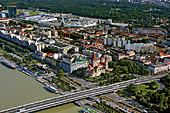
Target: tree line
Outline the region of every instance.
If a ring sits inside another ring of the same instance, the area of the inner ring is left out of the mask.
[[[152,16],[162,18],[169,18],[170,16],[169,8],[162,6],[153,5],[138,3],[119,2],[115,2],[102,0],[1,0],[1,1],[3,5],[1,6],[7,6],[6,2],[7,3],[9,3],[8,5],[13,2],[17,2],[17,6],[19,9],[22,8],[34,7],[35,8],[47,9],[50,10],[51,13],[57,13],[55,12],[64,13],[70,13],[81,16],[88,17],[100,18],[107,19],[111,18],[114,22],[118,22],[133,23],[137,25],[148,26],[150,25],[148,24],[150,20],[149,15],[150,17],[150,12],[149,10],[151,6],[151,9],[154,9],[151,11],[152,15]],[[8,9],[5,7],[3,7],[3,9]],[[153,10],[156,9],[158,10]]]

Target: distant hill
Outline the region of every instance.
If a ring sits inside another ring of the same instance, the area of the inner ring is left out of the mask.
[[[17,7],[20,8],[25,8],[32,7],[45,9],[49,9],[50,11],[51,12],[56,13],[54,12],[65,13],[72,13],[77,15],[84,16],[100,18],[111,18],[116,22],[126,22],[128,23],[135,20],[146,22],[144,21],[150,21],[148,20],[149,16],[149,12],[147,12],[145,11],[150,9],[150,5],[135,3],[131,3],[125,2],[127,3],[119,2],[114,2],[103,0],[0,0],[1,5],[5,7],[6,6],[10,4],[4,4],[7,3],[17,2]],[[151,5],[152,8],[156,9],[160,9],[160,11],[158,10],[152,11],[152,16],[157,17],[159,17],[164,18],[162,17],[170,18],[170,14],[169,9],[161,6],[157,6]]]

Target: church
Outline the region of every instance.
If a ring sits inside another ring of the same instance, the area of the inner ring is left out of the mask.
[[[93,56],[91,60],[90,58],[90,62],[88,66],[85,71],[87,76],[89,76],[93,77],[98,76],[102,73],[106,73],[108,69],[108,61],[107,57],[104,57],[102,56],[98,58],[96,58],[95,54],[93,51]]]

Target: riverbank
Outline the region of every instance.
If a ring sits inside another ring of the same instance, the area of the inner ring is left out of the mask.
[[[22,105],[33,102],[46,99],[53,97],[60,96],[57,94],[52,93],[44,88],[44,85],[41,84],[30,77],[26,76],[24,75],[26,74],[19,72],[21,71],[15,70],[11,70],[13,69],[8,68],[0,63],[0,100],[0,110],[6,109],[17,106]]]
[[[0,63],[0,101],[0,110],[6,109],[26,104],[33,102],[42,100],[47,99],[53,97],[60,96],[57,94],[52,93],[44,88],[44,85],[36,81],[30,77],[29,76],[25,76],[25,74],[17,70],[13,70],[8,68]],[[63,105],[37,112],[38,113],[81,113],[82,107],[79,107],[73,104],[74,103],[71,103]]]

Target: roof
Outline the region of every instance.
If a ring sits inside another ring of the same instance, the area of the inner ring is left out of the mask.
[[[168,63],[165,64],[168,65],[170,64],[170,63],[169,61]]]
[[[92,69],[93,72],[96,72],[94,71],[96,70]]]

